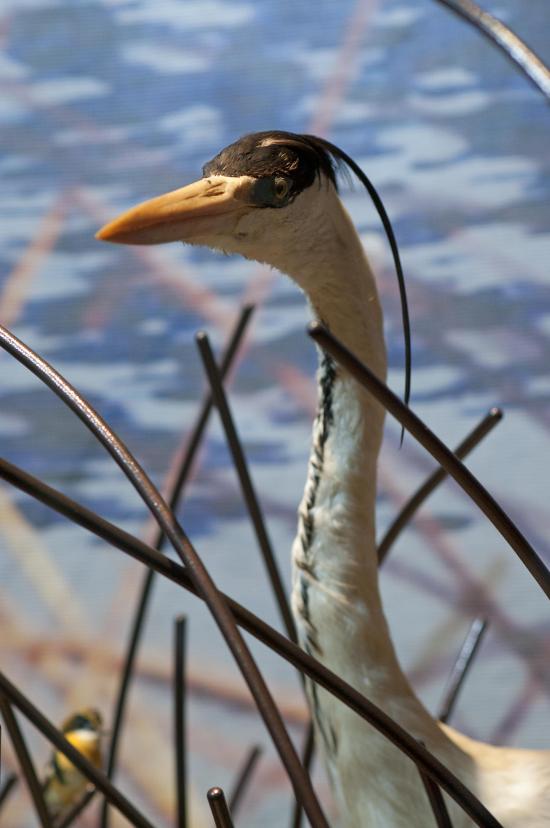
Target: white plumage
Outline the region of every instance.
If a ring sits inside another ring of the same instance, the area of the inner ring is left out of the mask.
[[[398,664],[379,595],[375,533],[376,468],[385,412],[350,376],[323,356],[319,371],[319,412],[314,425],[312,453],[293,551],[293,607],[302,646],[387,712],[440,759],[477,795],[506,828],[542,828],[550,825],[550,752],[492,747],[470,739],[434,720],[416,697]],[[285,133],[260,133],[246,137],[222,151],[205,169],[204,179],[138,206],[104,227],[97,236],[109,241],[144,244],[178,240],[235,253],[271,265],[290,276],[305,292],[314,316],[321,321],[382,379],[387,375],[382,316],[375,282],[358,235],[338,196],[327,147],[313,138]],[[375,730],[321,688],[307,687],[317,735],[340,808],[341,824],[350,828],[405,828],[434,825],[433,815],[415,765]],[[454,828],[464,828],[473,824],[457,806],[446,798]]]

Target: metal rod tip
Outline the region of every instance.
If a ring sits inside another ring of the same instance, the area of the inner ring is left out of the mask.
[[[215,786],[209,789],[207,793],[207,797],[209,801],[218,800],[224,797],[223,790],[219,787]]]

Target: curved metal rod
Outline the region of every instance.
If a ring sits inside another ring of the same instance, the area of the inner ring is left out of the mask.
[[[453,828],[448,811],[441,792],[439,788],[429,776],[420,771],[420,776],[431,806],[437,828]]]
[[[117,763],[119,745],[127,699],[138,647],[144,627],[155,578],[155,571],[147,568],[142,581],[141,588],[133,615],[132,623],[119,682],[118,693],[116,698],[113,722],[106,765],[106,774],[109,779],[114,779]],[[100,828],[108,828],[109,822],[109,801],[105,798],[102,804],[99,824]]]
[[[31,797],[38,820],[42,828],[53,828],[53,819],[49,812],[46,804],[42,787],[38,779],[33,761],[22,733],[12,708],[12,700],[8,693],[4,696],[0,691],[0,711],[10,738]]]
[[[204,564],[168,505],[135,458],[103,419],[62,375],[4,327],[0,325],[0,345],[20,362],[28,368],[58,396],[79,418],[106,449],[134,487],[164,532],[187,569],[199,593],[204,599],[248,686],[288,775],[296,796],[302,800],[305,811],[314,828],[329,828],[309,777],[302,765],[269,689],[227,605]]]
[[[444,692],[443,698],[438,710],[437,717],[442,723],[447,723],[454,709],[457,698],[475,657],[487,628],[488,622],[485,618],[476,618],[472,623],[454,664]]]
[[[306,769],[311,773],[311,766],[313,761],[315,750],[315,743],[313,722],[311,720],[308,724],[302,749],[302,761]],[[290,824],[292,828],[301,828],[303,814],[303,810],[299,802],[295,800]]]
[[[471,472],[435,434],[365,365],[320,323],[312,323],[308,330],[311,337],[377,399],[395,419],[411,433],[423,447],[427,449],[470,497],[488,518],[513,549],[548,597],[550,598],[550,572],[532,547],[508,515]]]
[[[293,641],[297,643],[297,633],[283,582],[267,531],[260,504],[252,481],[244,451],[240,442],[231,411],[222,383],[221,373],[217,367],[207,334],[201,330],[195,337],[197,345],[210,386],[213,400],[219,414],[239,480],[242,492],[253,526],[261,553],[287,635]]]
[[[246,608],[224,594],[228,607],[239,625],[353,710],[385,736],[438,783],[472,819],[476,825],[486,828],[503,828],[470,790],[444,765],[396,722],[341,678]],[[192,581],[186,569],[138,539],[5,460],[0,458],[0,477],[9,482],[103,539],[204,600]]]
[[[64,736],[35,706],[4,674],[0,671],[0,691],[48,740],[72,762],[112,803],[136,828],[153,828],[153,826],[129,800],[113,786],[104,773],[98,769],[79,751],[67,740]]]
[[[234,828],[234,824],[222,789],[218,787],[213,787],[207,791],[207,797],[216,828]]]
[[[87,807],[97,793],[97,789],[93,788],[85,793],[82,797],[62,819],[55,824],[54,828],[68,828]]]
[[[109,749],[106,766],[106,772],[109,779],[114,777],[118,754],[118,750],[126,703],[136,657],[154,584],[155,571],[149,568],[144,574],[139,595],[136,603],[115,704]],[[179,504],[183,490],[188,479],[204,434],[213,405],[212,395],[208,395],[204,400],[192,430],[186,452],[175,479],[168,501],[171,509],[175,510]],[[220,373],[223,380],[226,376],[233,364],[254,309],[252,305],[244,305],[220,365]],[[99,824],[101,828],[108,828],[109,822],[108,800],[103,800]],[[152,545],[160,551],[165,541],[165,535],[161,527],[158,527]]]
[[[440,465],[424,482],[405,504],[386,532],[379,544],[377,550],[379,567],[383,564],[391,547],[401,532],[427,498],[447,477],[449,473]],[[474,428],[454,450],[453,454],[461,460],[465,458],[479,443],[503,418],[503,412],[498,408],[491,408],[487,414]]]
[[[253,745],[247,754],[242,766],[239,771],[231,792],[228,798],[228,805],[229,809],[232,814],[236,813],[251,781],[254,771],[262,753],[262,748],[258,745]]]
[[[187,828],[187,765],[186,758],[187,754],[186,701],[186,681],[185,670],[187,649],[186,644],[187,616],[183,615],[174,619],[173,668],[173,711],[175,750],[175,757],[176,819],[176,828]]]
[[[514,32],[493,16],[479,7],[473,0],[436,0],[470,23],[482,34],[503,51],[507,57],[519,67],[530,82],[540,90],[546,98],[550,98],[550,70],[542,61]]]
[[[17,775],[11,772],[5,780],[0,790],[0,808],[1,808],[9,796],[14,787],[17,785],[18,781]]]

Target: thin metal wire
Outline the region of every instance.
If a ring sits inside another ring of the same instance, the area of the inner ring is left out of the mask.
[[[154,570],[148,569],[144,574],[133,617],[116,700],[107,761],[107,775],[110,780],[114,778],[117,760],[120,735],[124,717],[125,707],[138,649],[153,588],[155,575]],[[207,395],[203,402],[199,413],[191,432],[185,455],[175,478],[172,489],[168,496],[169,507],[174,510],[178,507],[185,485],[188,480],[213,407],[212,395]],[[252,305],[245,305],[241,311],[221,362],[220,375],[224,380],[232,368],[254,309]],[[100,828],[108,828],[109,820],[108,800],[103,801],[100,819]],[[157,527],[153,545],[159,551],[164,546],[165,536],[161,527]]]
[[[109,747],[106,772],[109,779],[114,779],[120,741],[128,693],[137,654],[137,650],[143,630],[154,583],[154,570],[148,569],[144,575],[134,614],[123,665],[121,672]],[[103,799],[99,824],[101,828],[108,828],[109,822],[109,800]]]
[[[440,465],[417,490],[405,504],[386,532],[379,544],[377,552],[379,567],[383,564],[391,547],[401,532],[431,493],[448,477],[448,472]],[[498,408],[492,408],[485,416],[454,450],[454,455],[462,461],[481,441],[503,418],[503,412]]]
[[[275,599],[287,634],[291,641],[298,645],[297,632],[285,589],[269,537],[262,511],[249,470],[245,452],[242,446],[223,384],[223,378],[216,365],[208,336],[205,332],[199,332],[195,337],[209,383],[214,402],[217,407],[241,487],[242,494],[250,516]],[[301,809],[301,803],[296,799],[296,808]],[[300,677],[303,682],[303,674],[299,673]],[[309,772],[309,765],[304,768]]]
[[[212,787],[207,793],[207,797],[216,828],[235,828],[225,798],[223,790],[218,787]]]
[[[409,405],[411,385],[412,363],[411,329],[405,280],[398,246],[390,219],[383,202],[372,182],[359,165],[346,153],[338,147],[327,140],[312,136],[304,136],[312,138],[317,143],[321,143],[335,158],[343,160],[365,187],[381,220],[392,252],[398,283],[401,305],[405,353],[405,379],[403,400],[405,404]],[[402,428],[401,439],[402,444],[404,432]]]
[[[37,816],[42,828],[52,828],[53,823],[44,799],[42,787],[38,779],[31,756],[10,703],[13,700],[7,692],[4,694],[0,693],[0,711],[17,757],[21,771],[29,791]]]
[[[288,635],[293,642],[297,643],[297,633],[284,586],[267,531],[261,508],[253,485],[245,455],[235,425],[207,334],[200,331],[196,336],[196,340],[206,374],[208,378],[213,398],[219,413],[247,507],[283,622]]]
[[[546,98],[550,98],[550,71],[540,58],[510,29],[471,0],[437,0],[470,23],[483,35],[503,51],[506,56],[520,68],[529,81],[541,91]]]
[[[38,709],[4,674],[0,671],[0,690],[19,711],[61,752],[106,796],[110,799],[111,803],[137,828],[153,828],[152,824],[147,819],[121,792],[114,787],[105,774],[88,761]],[[49,828],[52,823],[42,823]]]
[[[447,471],[489,519],[513,549],[548,597],[550,598],[550,573],[533,548],[503,509],[462,462],[456,458],[452,452],[420,419],[415,413],[401,402],[399,398],[335,337],[321,324],[316,322],[309,326],[309,335],[340,364],[390,412]]]
[[[308,817],[314,828],[329,828],[308,775],[304,770],[269,689],[226,603],[202,561],[175,516],[138,462],[108,425],[89,404],[56,370],[4,327],[0,325],[0,345],[30,370],[59,396],[62,401],[75,413],[111,455],[134,487],[167,536],[176,552],[189,571],[190,576],[207,605],[235,660],[249,688],[288,775],[296,796],[301,798]]]
[[[419,773],[429,800],[435,820],[436,824],[439,828],[452,828],[452,823],[442,794],[438,786],[429,776],[425,774],[419,769]]]
[[[488,625],[487,619],[477,617],[472,623],[450,674],[438,712],[437,717],[442,723],[447,723],[454,709],[460,691],[478,650]]]
[[[396,722],[341,678],[240,604],[225,595],[228,606],[238,624],[349,707],[378,730],[436,781],[468,814],[476,824],[485,828],[503,828],[500,824],[459,779],[434,756],[425,749]],[[204,600],[185,569],[156,550],[30,475],[4,460],[0,460],[0,473],[1,477],[143,563],[154,568],[158,572]]]
[[[302,762],[308,773],[310,773],[315,751],[314,731],[313,722],[310,720],[307,727],[302,752]],[[301,828],[303,814],[303,810],[299,802],[295,799],[291,822],[291,828]]]
[[[177,805],[176,828],[187,828],[187,797],[186,738],[186,688],[185,673],[186,651],[186,631],[187,619],[184,615],[174,620],[174,659],[173,682],[174,716],[175,758],[176,803]]]
[[[4,782],[0,790],[0,809],[7,800],[11,792],[18,782],[18,776],[14,773],[10,773]]]
[[[228,806],[231,814],[235,815],[244,797],[253,775],[255,769],[262,752],[262,748],[258,745],[254,745],[248,752],[242,765],[238,773],[231,792],[228,798],[229,801]]]
[[[85,809],[97,793],[97,789],[93,788],[85,792],[81,799],[71,808],[64,818],[57,822],[54,828],[68,828]]]

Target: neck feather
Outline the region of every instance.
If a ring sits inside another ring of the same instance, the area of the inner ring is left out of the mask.
[[[313,429],[313,442],[306,486],[299,512],[299,528],[293,547],[293,608],[303,647],[388,712],[410,732],[443,757],[460,763],[464,759],[418,700],[400,669],[380,601],[375,534],[376,469],[384,422],[384,410],[349,375],[321,352],[318,379],[319,406]],[[336,198],[330,210],[319,220],[325,220],[323,254],[306,250],[302,262],[293,261],[293,267],[283,267],[305,290],[314,316],[320,320],[381,378],[386,379],[386,357],[381,311],[375,282],[358,237],[343,206]],[[386,740],[313,683],[309,687],[312,714],[336,794],[343,805],[344,824],[402,825],[388,804],[388,768],[393,769],[392,781],[399,792],[394,801],[409,801],[400,794],[404,784],[415,801],[419,815],[427,807],[416,769]],[[388,817],[381,822],[374,818],[384,812]],[[358,789],[365,789],[365,796],[357,797]],[[432,818],[428,809],[424,811],[427,820]]]
[[[376,468],[384,421],[384,410],[359,385],[327,356],[321,354],[318,374],[319,406],[313,430],[313,443],[306,487],[300,510],[299,529],[293,551],[295,567],[294,604],[298,615],[305,619],[306,638],[314,649],[322,648],[309,624],[315,625],[310,604],[311,589],[325,594],[327,603],[339,617],[347,615],[350,621],[366,613],[382,617],[378,592],[374,518],[376,491]],[[330,209],[325,214],[323,253],[314,260],[308,254],[291,275],[306,291],[313,314],[384,380],[386,373],[386,358],[381,311],[375,281],[358,236],[346,211],[336,195]],[[387,635],[384,622],[381,629]]]
[[[385,697],[392,692],[404,698],[414,697],[398,663],[383,612],[379,592],[375,532],[376,472],[384,420],[384,410],[356,381],[324,354],[320,354],[318,377],[319,405],[313,428],[313,441],[306,486],[299,512],[299,528],[293,547],[293,606],[303,644],[308,651],[327,662],[361,690],[370,692],[372,698]],[[306,292],[314,315],[323,322],[383,380],[386,374],[386,357],[381,311],[375,281],[358,236],[345,209],[335,196],[335,203],[326,216],[324,259],[314,266],[306,254],[301,271],[290,273]]]

